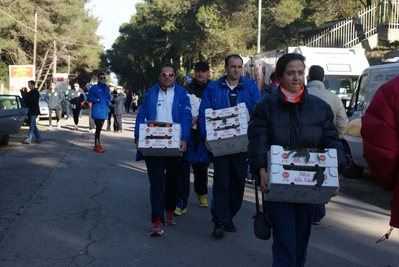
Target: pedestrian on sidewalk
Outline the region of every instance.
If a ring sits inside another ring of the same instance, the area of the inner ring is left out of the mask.
[[[110,100],[111,104],[108,108],[108,112],[107,123],[106,131],[111,131],[112,118],[113,120],[114,118],[114,103],[115,105],[114,98],[115,98],[117,94],[116,87],[113,83],[110,83],[109,86],[110,96]],[[115,119],[113,125],[113,130],[116,131],[115,126]]]
[[[195,194],[198,199],[198,203],[200,207],[207,208],[209,205],[207,197],[208,191],[208,167],[209,163],[203,158],[201,162],[201,157],[197,157],[193,163],[187,162],[183,157],[181,164],[181,172],[179,180],[179,184],[178,199],[176,204],[175,215],[181,215],[187,212],[187,207],[190,190],[190,164],[194,174],[194,190]],[[186,87],[187,93],[193,97],[192,99],[201,99],[208,84],[210,82],[209,77],[210,72],[208,63],[201,61],[195,64],[194,71],[194,79]],[[194,154],[202,153],[198,151],[203,148],[203,153],[206,153],[204,140],[201,136],[198,124],[198,113],[199,101],[197,104],[197,110],[192,110],[193,117],[190,142],[194,150]]]
[[[277,79],[275,71],[270,74],[269,81],[269,85],[265,87],[266,88],[262,91],[261,92],[261,97],[268,96],[266,95],[276,94],[277,89],[279,85],[279,83]]]
[[[49,120],[49,129],[52,129],[52,112],[54,111],[56,115],[56,127],[60,130],[61,126],[59,122],[60,120],[60,111],[63,100],[62,94],[56,87],[56,86],[55,82],[52,82],[49,89],[46,94],[46,101],[48,105],[49,115],[48,122]]]
[[[90,89],[89,93],[86,100],[92,103],[92,117],[94,120],[96,128],[95,132],[94,147],[93,151],[101,153],[105,153],[105,149],[101,145],[100,140],[100,136],[101,132],[104,122],[108,117],[108,108],[111,104],[110,99],[110,94],[109,89],[106,83],[106,75],[102,72],[98,74],[98,80],[97,84],[93,85]]]
[[[132,93],[130,89],[127,89],[126,92],[126,100],[124,105],[125,107],[125,112],[128,114],[130,111],[130,109],[132,105],[132,99],[133,101]]]
[[[122,131],[122,115],[124,112],[124,106],[125,100],[124,96],[122,92],[122,87],[118,86],[117,87],[117,95],[113,97],[114,107],[114,132],[121,133]]]
[[[83,91],[80,87],[78,83],[74,83],[74,88],[70,91],[69,96],[70,106],[72,111],[74,122],[74,130],[78,130],[79,119],[81,110],[81,103],[85,101],[86,97]]]
[[[260,177],[260,187],[264,193],[268,193],[267,154],[272,145],[278,145],[291,150],[314,148],[323,149],[332,148],[337,149],[339,173],[345,165],[345,158],[343,146],[338,136],[338,132],[333,122],[334,116],[330,106],[326,102],[315,96],[309,94],[304,84],[305,59],[302,55],[295,53],[290,53],[282,56],[278,59],[275,72],[280,83],[276,93],[260,99],[251,114],[251,118],[248,128],[248,151],[251,173]],[[272,265],[276,267],[299,266],[305,265],[308,244],[312,227],[314,204],[271,201],[266,201],[265,207],[272,221],[273,227],[273,243],[272,247],[273,259]]]
[[[36,87],[35,86],[35,81],[31,80],[29,81],[28,82],[28,88],[25,90],[21,90],[21,93],[22,97],[28,108],[28,112],[29,130],[27,138],[24,141],[25,144],[31,144],[33,140],[33,136],[35,136],[37,144],[38,143],[42,143],[42,138],[36,124],[36,119],[39,114],[40,116],[40,110],[39,103],[40,95]]]
[[[73,117],[70,105],[70,98],[69,94],[71,90],[71,86],[69,85],[68,85],[65,91],[61,91],[63,101],[61,105],[61,117],[63,116],[63,112],[65,112],[65,118],[68,120],[72,120],[73,118]]]
[[[155,83],[147,92],[144,100],[136,118],[135,127],[135,139],[136,149],[138,149],[139,131],[140,125],[148,121],[154,121],[174,123],[180,123],[182,128],[180,144],[180,148],[181,152],[186,152],[187,146],[190,136],[191,123],[192,117],[190,103],[185,89],[176,83],[176,75],[174,66],[168,62],[160,66],[158,78],[160,82]],[[178,179],[180,172],[180,157],[145,156],[145,159],[150,185],[151,219],[153,226],[150,236],[159,236],[163,234],[163,225],[174,225],[175,222],[173,217],[177,200],[178,186]],[[138,160],[142,159],[142,155],[139,150],[136,159]]]
[[[361,133],[363,140],[363,155],[367,162],[371,172],[382,188],[389,191],[393,191],[391,206],[391,214],[390,223],[391,229],[385,234],[381,240],[387,239],[393,228],[399,228],[399,134],[399,77],[399,76],[384,84],[378,89],[366,111],[362,121]]]
[[[94,119],[92,117],[92,104],[91,102],[87,100],[87,96],[86,99],[86,101],[88,106],[89,112],[88,117],[89,115],[89,131],[90,133],[94,133],[95,131],[95,126]],[[88,93],[93,85],[90,81],[90,83],[87,83],[85,87]]]
[[[339,138],[342,138],[348,124],[348,120],[346,112],[341,99],[335,94],[326,89],[324,83],[325,78],[324,75],[324,70],[321,66],[313,65],[309,69],[306,86],[308,90],[309,94],[314,95],[318,97],[323,100],[329,104],[334,114],[334,124],[337,128]],[[313,225],[320,225],[321,221],[325,216],[326,212],[325,204],[316,204],[314,213],[313,218]]]
[[[226,232],[237,232],[233,219],[240,209],[242,204],[244,194],[246,173],[248,166],[247,159],[249,155],[245,152],[238,153],[213,157],[214,174],[213,179],[213,197],[211,207],[212,221],[214,225],[212,236],[216,238],[223,238]],[[225,69],[226,75],[221,77],[216,81],[209,83],[201,100],[199,111],[198,122],[200,127],[201,137],[206,141],[206,125],[205,110],[211,108],[215,110],[224,108],[228,108],[236,106],[240,103],[245,103],[249,115],[260,97],[260,93],[254,81],[241,75],[243,68],[243,59],[238,54],[233,54],[225,57]],[[206,147],[210,153],[212,150],[207,141],[205,142]]]
[[[132,98],[132,107],[133,113],[137,111],[136,110],[138,109],[138,102],[139,98],[137,94],[135,93],[133,93]]]

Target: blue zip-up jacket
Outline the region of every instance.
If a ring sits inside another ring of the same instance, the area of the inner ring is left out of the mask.
[[[181,123],[182,133],[181,140],[186,141],[188,144],[190,140],[191,122],[192,120],[191,107],[189,99],[186,89],[174,83],[174,95],[172,111],[172,115],[173,123]],[[158,95],[160,88],[160,82],[156,82],[145,94],[145,97],[142,104],[136,117],[135,132],[135,139],[138,140],[139,134],[140,124],[145,123],[145,121],[155,121],[157,114],[157,105]],[[192,151],[190,148],[190,150],[186,151],[191,154],[184,153],[185,158],[188,157],[195,157],[191,155]],[[140,160],[142,156],[139,156],[135,159]]]
[[[105,120],[108,119],[108,108],[111,104],[110,99],[110,94],[108,86],[104,83],[98,82],[98,84],[94,85],[91,87],[87,97],[87,101],[92,103],[92,118],[95,119],[101,119]]]
[[[217,80],[208,84],[208,85],[201,100],[199,111],[198,122],[200,129],[202,138],[206,138],[205,115],[205,109],[210,108],[214,109],[214,110],[231,107],[229,99],[230,88],[228,86],[226,82],[226,75]],[[251,115],[252,110],[260,97],[260,93],[254,81],[243,76],[241,76],[240,80],[236,88],[238,89],[237,103],[245,102],[247,109]]]

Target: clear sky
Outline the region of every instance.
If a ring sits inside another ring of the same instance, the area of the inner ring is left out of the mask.
[[[86,6],[90,13],[100,21],[100,24],[97,30],[97,34],[103,37],[101,44],[105,46],[105,49],[110,49],[115,40],[119,35],[119,28],[121,24],[125,23],[130,21],[131,16],[135,14],[136,10],[135,5],[140,2],[144,2],[141,0],[91,0]]]
[[[100,22],[99,26],[96,33],[103,38],[99,41],[106,49],[110,49],[112,45],[116,39],[119,35],[119,28],[121,24],[125,23],[130,21],[131,16],[136,13],[135,5],[140,2],[144,2],[141,0],[92,0],[86,5],[86,9],[88,9],[90,14],[97,18]],[[118,84],[116,76],[111,72],[111,79],[113,83]]]

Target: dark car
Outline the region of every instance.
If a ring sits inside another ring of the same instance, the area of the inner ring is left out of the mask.
[[[12,95],[0,95],[0,145],[4,146],[8,144],[9,140],[9,135],[19,133],[21,126],[24,122],[27,114],[28,113],[28,109],[26,105],[23,101],[21,97]]]

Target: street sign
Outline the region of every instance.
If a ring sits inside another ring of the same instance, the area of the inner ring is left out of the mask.
[[[185,78],[186,83],[190,83],[192,80],[192,76],[190,75],[186,75]]]

